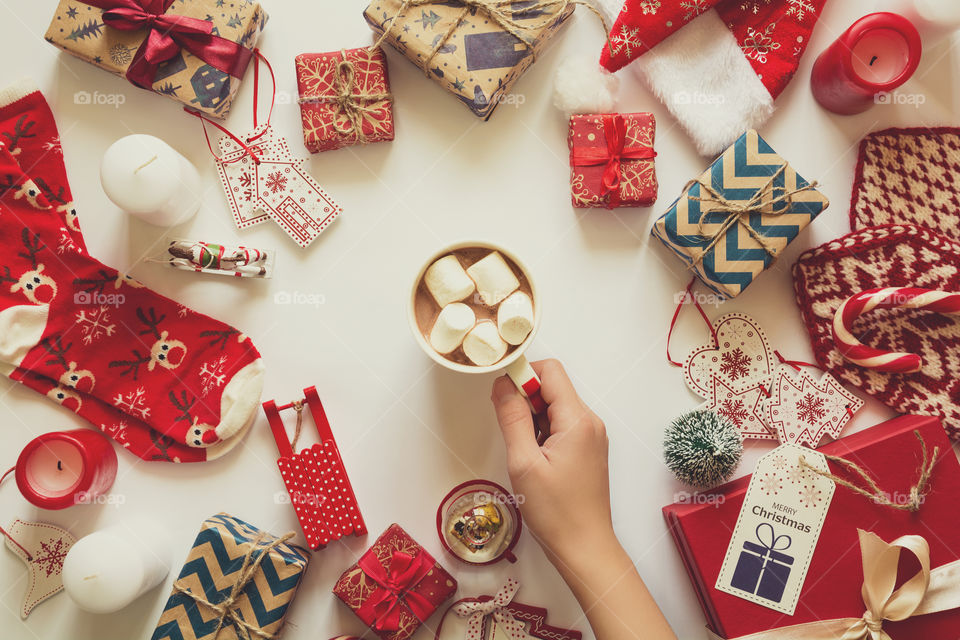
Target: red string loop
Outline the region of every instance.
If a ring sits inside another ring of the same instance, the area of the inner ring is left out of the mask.
[[[262,60],[267,67],[271,77],[272,85],[272,94],[268,116],[266,123],[270,124],[276,100],[277,85],[275,75],[271,65],[267,59],[258,48],[253,50],[254,56],[254,86],[253,109],[253,116],[254,130],[258,125],[259,83],[259,62]],[[247,140],[248,143],[264,134],[262,133],[252,138]]]
[[[683,307],[687,302],[688,298],[692,301],[698,311],[709,329],[713,338],[715,344],[718,344],[718,339],[716,331],[699,302],[693,294],[692,289],[696,281],[696,276],[690,280],[685,290],[683,298],[678,303],[672,318],[668,332],[666,349],[666,353],[668,361],[675,366],[679,367],[683,364],[673,360],[670,354],[670,343],[673,331],[678,320],[679,315]]]

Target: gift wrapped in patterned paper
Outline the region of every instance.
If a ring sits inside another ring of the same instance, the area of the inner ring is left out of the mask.
[[[278,638],[288,610],[296,594],[309,560],[307,550],[286,543],[293,533],[278,538],[262,531],[239,519],[221,512],[204,521],[166,603],[151,640],[245,640],[249,638]]]
[[[135,85],[172,98],[190,107],[219,118],[226,116],[268,17],[258,3],[247,0],[61,0],[45,36],[47,41],[77,57],[127,79]]]
[[[655,224],[652,232],[695,273],[704,284],[722,297],[735,298],[761,273],[770,266],[792,240],[829,205],[828,199],[800,175],[763,140],[755,130],[749,130],[730,147],[698,178],[689,182],[682,194]]]
[[[434,80],[464,103],[476,115],[487,120],[501,102],[508,101],[512,87],[573,13],[576,4],[571,0],[542,0],[538,1],[488,0],[466,3],[455,0],[373,0],[363,15],[376,35],[393,46]]]
[[[316,54],[301,54],[296,57],[295,62],[305,146],[312,153],[338,149],[352,145],[394,140],[393,99],[390,90],[386,57],[382,49],[377,48],[359,48]]]

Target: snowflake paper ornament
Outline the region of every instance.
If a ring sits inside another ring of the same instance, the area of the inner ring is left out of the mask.
[[[732,313],[723,316],[715,323],[716,341],[694,348],[687,357],[683,366],[685,381],[691,390],[704,399],[711,400],[714,396],[714,377],[735,392],[741,392],[760,386],[765,392],[769,387],[774,375],[773,352],[763,331],[755,320],[743,313]]]
[[[718,376],[713,377],[713,392],[705,406],[731,421],[738,429],[744,439],[777,440],[777,436],[766,425],[763,410],[763,402],[767,396],[767,390],[760,385],[740,391],[735,391]]]
[[[52,524],[29,522],[16,519],[7,531],[11,535],[6,540],[6,546],[26,564],[28,573],[28,582],[20,614],[25,619],[36,605],[63,590],[62,575],[63,563],[67,553],[76,541],[75,537],[65,530]],[[11,538],[18,543],[12,543]]]
[[[775,432],[782,443],[795,443],[815,448],[826,435],[835,440],[855,412],[862,408],[864,402],[846,389],[830,373],[825,373],[818,383],[806,371],[795,371],[791,366],[783,365],[778,370],[772,387],[771,396],[763,402],[763,416],[770,429]]]

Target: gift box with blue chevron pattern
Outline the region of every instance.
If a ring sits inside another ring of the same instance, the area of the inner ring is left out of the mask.
[[[828,207],[829,201],[776,153],[756,131],[750,130],[744,134],[713,163],[702,175],[691,183],[682,195],[654,225],[652,233],[679,257],[713,291],[726,298],[736,297],[761,273],[771,265],[790,242],[817,216]]]
[[[169,597],[151,640],[234,640],[251,637],[278,637],[289,607],[295,595],[309,560],[306,550],[283,542],[228,514],[220,513],[205,520]],[[265,635],[259,636],[252,628]]]

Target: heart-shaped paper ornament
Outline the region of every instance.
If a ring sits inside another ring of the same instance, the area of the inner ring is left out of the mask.
[[[714,377],[733,392],[743,392],[759,386],[764,390],[768,390],[774,374],[773,352],[763,331],[755,320],[743,313],[731,313],[723,316],[714,324],[716,339],[705,345],[694,348],[684,362],[684,378],[689,388],[698,395],[708,400],[714,396]]]
[[[836,439],[855,412],[862,408],[864,402],[846,389],[831,375],[826,372],[818,382],[805,371],[797,371],[783,364],[777,371],[772,387],[771,395],[763,402],[763,414],[766,422],[782,443],[794,443],[816,448],[825,435]]]
[[[728,385],[718,376],[713,377],[713,390],[711,396],[702,408],[714,409],[718,414],[730,420],[738,429],[744,439],[777,440],[776,434],[768,428],[764,414],[764,401],[767,397],[767,391],[765,387],[759,385],[740,391],[736,391]]]
[[[9,537],[6,538],[6,546],[27,565],[28,577],[28,584],[21,610],[21,617],[25,619],[36,605],[63,590],[62,577],[62,569],[65,556],[76,541],[75,537],[65,530],[52,524],[29,522],[16,519],[8,529]],[[11,542],[11,538],[18,543]]]

